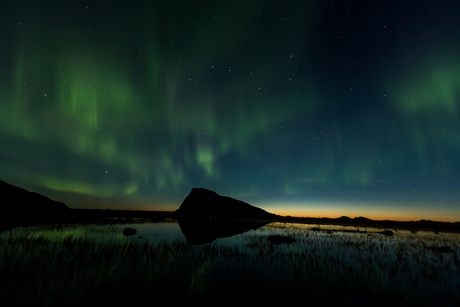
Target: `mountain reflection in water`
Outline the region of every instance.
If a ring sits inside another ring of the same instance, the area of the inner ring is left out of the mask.
[[[254,230],[244,231],[261,225],[231,223],[235,229],[220,222],[186,221],[185,225],[172,220],[156,223],[138,223],[134,222],[127,224],[76,224],[31,226],[0,233],[0,252],[4,265],[0,266],[2,277],[9,282],[0,287],[0,306],[36,306],[36,297],[50,297],[54,302],[48,306],[68,305],[69,300],[76,303],[71,306],[80,306],[97,300],[119,305],[120,299],[142,305],[156,297],[179,297],[184,304],[192,301],[223,304],[230,302],[238,304],[241,300],[275,304],[306,302],[325,305],[382,306],[459,306],[460,269],[459,234],[391,229],[391,236],[381,229],[344,226],[285,223],[274,222]],[[125,228],[136,228],[136,234],[129,236],[122,234]],[[83,288],[73,286],[83,282],[87,285]],[[24,280],[29,281],[24,288]],[[43,287],[30,287],[37,284]]]
[[[130,240],[136,240],[153,241],[158,243],[162,242],[181,241],[185,239],[188,244],[193,245],[200,245],[214,242],[218,239],[228,238],[245,233],[252,230],[256,230],[268,224],[268,222],[248,221],[241,221],[198,219],[179,219],[181,220],[156,223],[134,224],[136,223],[124,224],[119,229],[128,227],[136,229],[137,233]],[[226,240],[226,244],[230,243]]]
[[[219,238],[231,237],[235,235],[241,234],[251,230],[255,230],[266,225],[268,222],[249,221],[239,220],[238,221],[205,219],[179,219],[178,222],[181,230],[189,244],[197,245],[210,243]]]

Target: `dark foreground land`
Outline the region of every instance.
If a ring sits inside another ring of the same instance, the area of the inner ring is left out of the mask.
[[[460,222],[453,223],[445,222],[438,222],[429,220],[411,221],[404,222],[400,221],[382,220],[373,220],[363,217],[350,218],[345,216],[336,219],[328,218],[292,217],[288,216],[272,215],[268,217],[244,219],[240,217],[233,217],[229,216],[225,217],[200,215],[191,216],[189,215],[182,215],[169,211],[141,211],[117,210],[80,209],[71,209],[72,215],[71,222],[86,222],[90,223],[105,222],[111,222],[115,223],[123,221],[129,221],[132,219],[142,219],[149,220],[153,222],[159,222],[165,219],[200,220],[210,220],[226,222],[243,221],[253,221],[269,223],[273,222],[296,223],[319,225],[327,225],[352,226],[364,228],[368,227],[379,228],[402,229],[413,231],[426,231],[441,232],[460,233]]]
[[[73,217],[69,223],[58,225],[54,224],[14,229],[0,233],[0,306],[111,306],[164,305],[209,306],[262,305],[268,306],[298,304],[305,306],[460,306],[460,260],[458,234],[444,233],[408,233],[384,229],[376,232],[374,222],[360,219],[339,219],[342,225],[356,223],[356,229],[345,228],[329,234],[329,230],[342,227],[322,227],[328,219],[297,219],[277,217],[270,220],[238,219],[203,216],[185,217],[169,212],[152,212],[72,209]],[[162,240],[158,236],[148,240],[143,236],[140,225],[131,225],[140,222],[153,222],[165,220],[166,224],[176,219],[186,239]],[[220,236],[227,237],[229,232],[242,233],[246,229],[277,221],[287,223],[283,225],[273,224],[260,231],[244,234],[231,242],[202,244]],[[125,227],[139,228],[138,235],[125,234]],[[300,227],[289,222],[316,222],[310,227]],[[358,225],[370,225],[369,229]]]
[[[0,191],[9,197],[9,202],[2,202],[0,220],[0,306],[79,306],[87,305],[124,306],[172,304],[188,306],[197,303],[201,306],[233,306],[244,302],[249,305],[285,305],[289,304],[359,306],[460,306],[460,260],[458,237],[460,223],[446,223],[423,220],[410,222],[374,221],[363,217],[351,218],[345,216],[336,219],[283,217],[204,189],[193,189],[177,211],[147,211],[72,209],[63,204],[0,181]],[[177,222],[186,240],[146,240],[141,233],[123,224],[167,222]],[[226,238],[238,234],[245,234],[237,238],[238,245],[208,244],[218,238]],[[256,234],[247,232],[264,226],[268,226]],[[412,233],[400,234],[397,229],[406,229]],[[312,226],[302,227],[291,223],[304,223]],[[419,235],[418,231],[432,231]],[[322,227],[335,224],[340,227]],[[38,225],[33,227],[16,228],[30,225]],[[280,225],[272,222],[287,223]]]

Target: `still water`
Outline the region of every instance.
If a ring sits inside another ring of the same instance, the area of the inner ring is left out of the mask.
[[[262,295],[269,303],[273,294],[283,302],[292,299],[343,302],[359,306],[392,304],[408,306],[457,306],[460,301],[460,235],[447,233],[413,232],[398,230],[382,233],[382,229],[287,223],[254,223],[178,222],[170,220],[158,223],[137,223],[97,225],[54,225],[19,228],[0,234],[0,271],[9,282],[0,289],[0,296],[10,297],[7,302],[15,302],[18,296],[24,299],[48,296],[57,302],[62,298],[71,298],[77,302],[84,298],[99,298],[102,293],[117,293],[126,288],[128,280],[141,300],[148,299],[152,291],[158,294],[179,295],[187,301],[191,299],[224,303],[236,293],[260,301]],[[40,288],[23,288],[24,277],[33,285],[44,285]],[[137,229],[133,236],[122,235],[125,228]],[[53,297],[52,293],[63,293]]]
[[[259,241],[275,235],[296,238],[291,245],[297,245],[301,242],[305,243],[307,237],[311,244],[314,240],[333,241],[341,240],[360,242],[384,241],[388,243],[406,241],[422,241],[435,247],[448,245],[455,250],[459,248],[460,234],[450,233],[443,233],[437,234],[427,231],[392,230],[393,235],[390,237],[382,235],[382,229],[366,227],[289,223],[278,222],[259,224],[245,224],[241,226],[214,224],[201,221],[190,225],[173,220],[155,223],[140,223],[75,225],[49,226],[34,226],[23,228],[18,228],[3,234],[10,236],[23,236],[26,232],[28,238],[45,237],[49,239],[59,239],[68,238],[94,240],[101,243],[120,242],[146,242],[160,244],[178,242],[200,245],[211,244],[225,246],[245,246],[254,241]],[[126,228],[132,228],[137,231],[133,236],[125,236],[122,231]],[[197,241],[197,236],[199,243],[189,241]]]

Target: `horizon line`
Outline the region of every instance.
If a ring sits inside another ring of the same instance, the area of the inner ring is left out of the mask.
[[[460,221],[449,221],[435,220],[423,218],[418,220],[416,219],[387,219],[389,218],[383,219],[375,219],[367,217],[363,215],[351,217],[347,215],[340,215],[339,217],[323,216],[311,216],[289,215],[291,214],[283,215],[279,214],[270,212],[263,210],[271,214],[284,218],[312,219],[330,219],[334,220],[342,218],[348,218],[352,220],[356,219],[361,218],[367,219],[372,221],[383,222],[387,221],[394,222],[419,222],[424,221],[428,222],[449,223],[460,223]],[[69,207],[69,209],[74,210],[90,210],[113,211],[125,211],[148,212],[158,212],[173,213],[177,210],[158,210],[136,209],[123,209],[117,208],[119,209],[99,208],[81,208]]]

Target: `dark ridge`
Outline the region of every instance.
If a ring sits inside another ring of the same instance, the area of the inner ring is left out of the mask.
[[[71,217],[71,211],[64,203],[52,200],[47,197],[35,192],[30,192],[22,188],[11,185],[1,180],[0,181],[0,194],[2,198],[0,209],[0,230],[6,230],[21,226],[26,226],[34,224],[49,223],[56,223],[69,221]]]
[[[353,219],[355,222],[364,223],[370,223],[374,222],[372,220],[365,217],[356,217]]]
[[[460,222],[445,222],[425,220],[415,221],[402,221],[380,220],[374,220],[364,217],[356,217],[352,219],[347,217],[331,218],[294,217],[283,217],[277,216],[276,220],[293,223],[301,223],[323,225],[339,225],[344,226],[367,227],[372,227],[390,229],[406,229],[414,232],[419,231],[428,231],[441,232],[460,233]]]
[[[242,201],[231,198],[232,197],[220,196],[216,192],[201,188],[193,188],[188,196],[183,201],[179,209],[175,211],[175,214],[186,216],[207,216],[220,217],[243,218],[269,218],[277,216],[262,209],[248,204]]]

